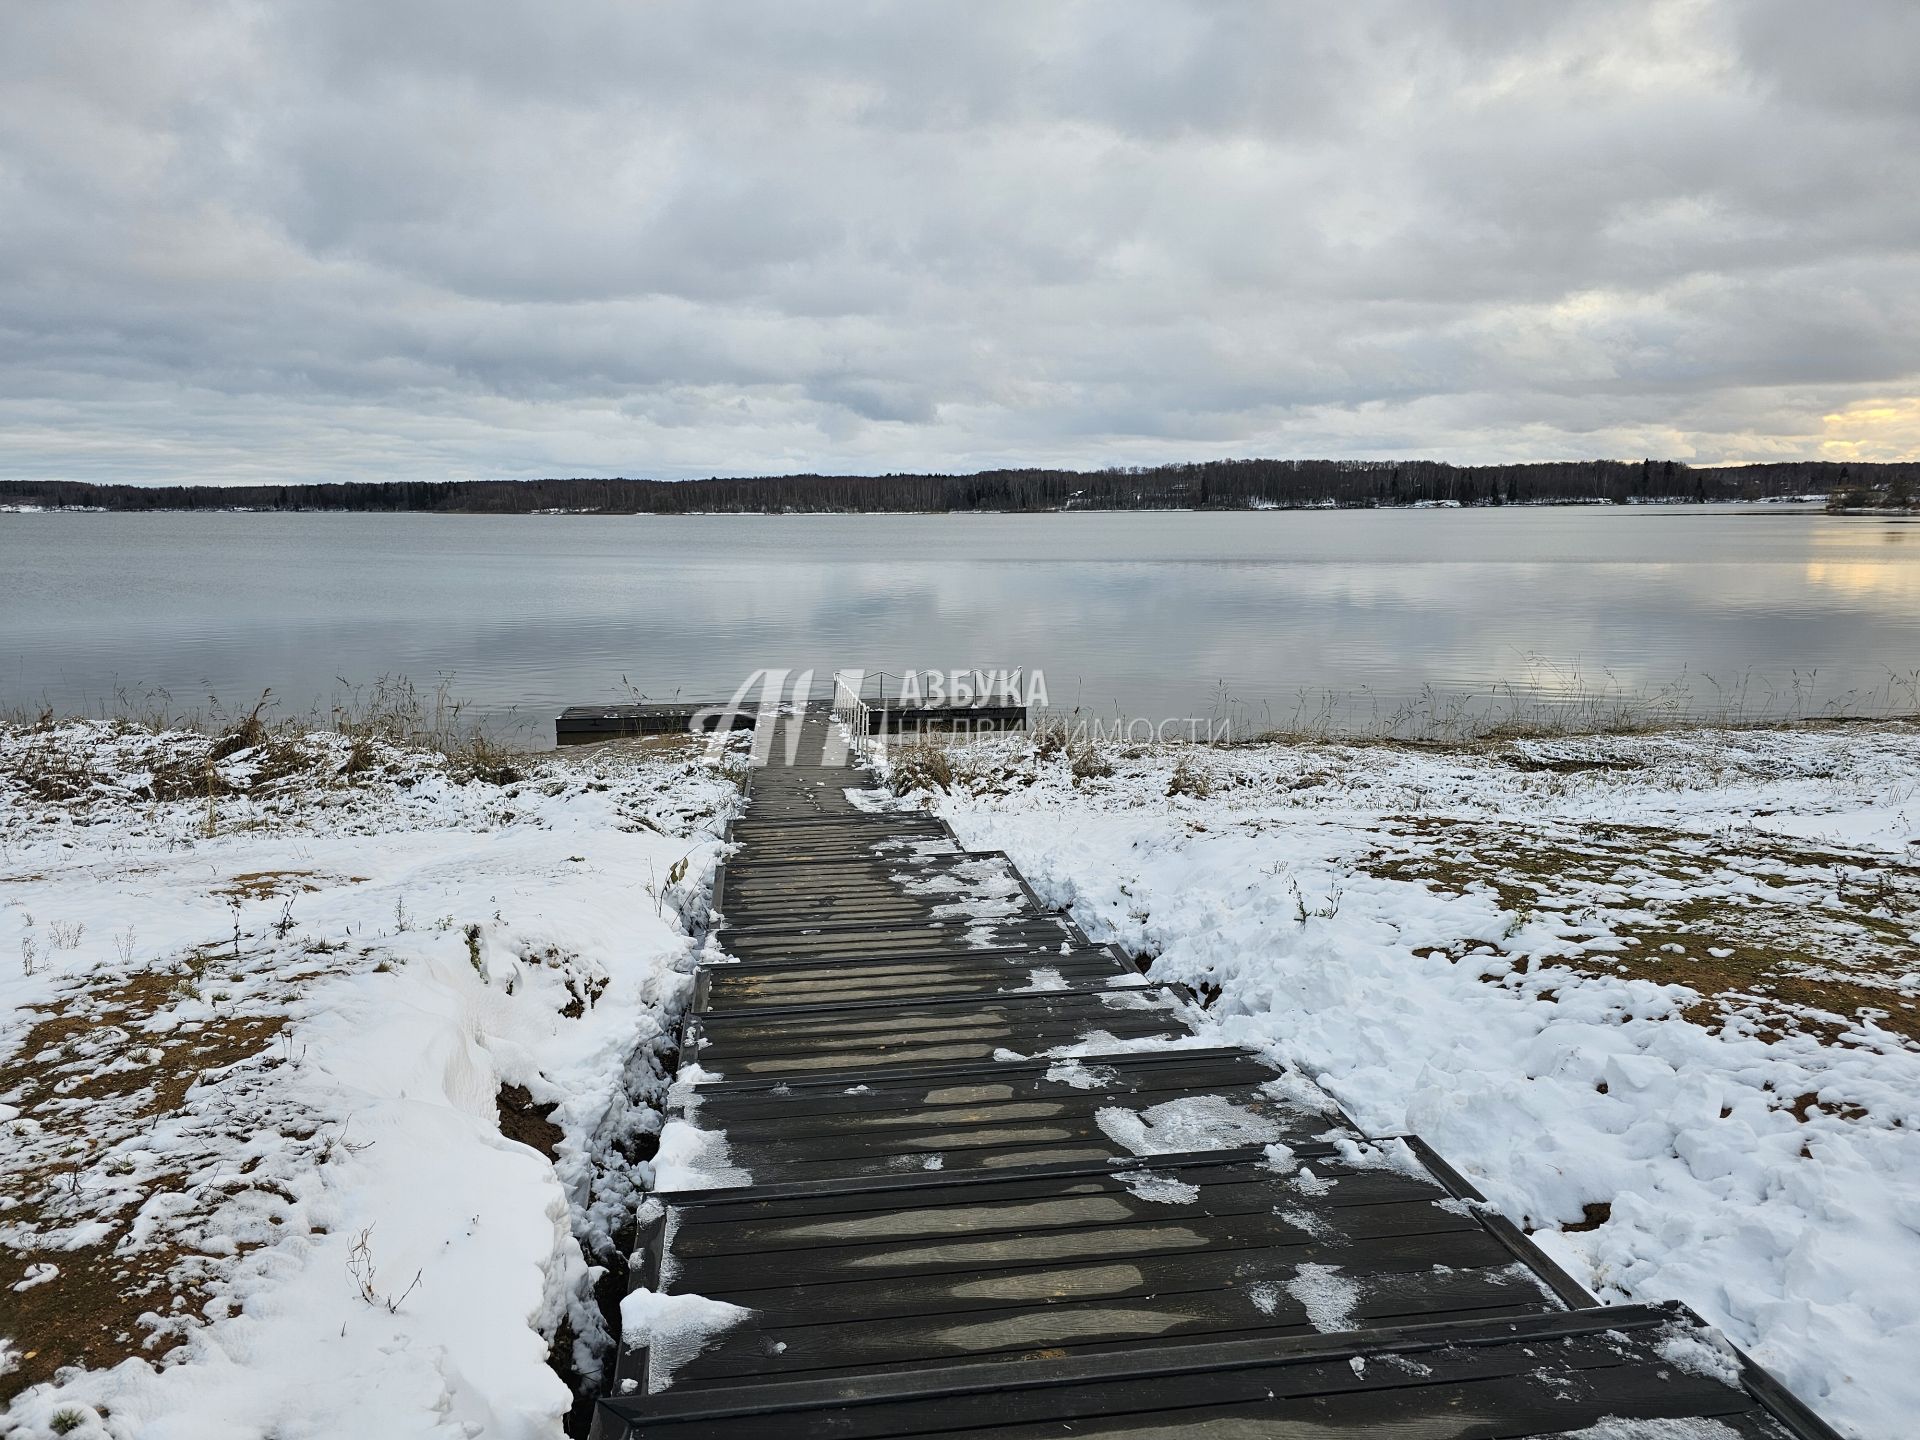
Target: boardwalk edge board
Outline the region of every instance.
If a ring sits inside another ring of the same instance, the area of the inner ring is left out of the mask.
[[[919,811],[865,808],[847,793],[871,777],[827,764],[829,716],[812,708],[781,721],[765,764],[751,772],[714,886],[708,954],[696,969],[663,1121],[699,1152],[693,1168],[663,1169],[638,1218],[628,1284],[652,1306],[678,1295],[741,1296],[716,1328],[627,1334],[592,1426],[598,1440],[683,1440],[1165,1434],[1188,1440],[1394,1435],[1567,1436],[1606,1419],[1711,1423],[1697,1433],[1765,1440],[1839,1440],[1774,1378],[1677,1303],[1604,1306],[1417,1135],[1368,1136],[1302,1075],[1242,1047],[1204,1042],[1201,1011],[1185,986],[1147,983],[1125,956],[1046,905],[1004,851],[968,851],[943,821]],[[991,906],[970,890],[994,877]]]

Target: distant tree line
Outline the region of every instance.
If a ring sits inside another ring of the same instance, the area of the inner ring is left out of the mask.
[[[0,481],[0,505],[101,508],[114,511],[224,509],[505,514],[545,512],[682,514],[705,512],[1022,512],[1079,509],[1367,508],[1442,503],[1470,505],[1756,500],[1827,494],[1908,493],[1920,485],[1920,464],[1861,465],[1820,462],[1780,462],[1701,469],[1673,461],[1579,461],[1467,466],[1428,461],[1249,459],[1099,470],[1003,469],[966,474],[792,475],[674,481],[647,479],[548,479],[218,486],[99,485],[62,481]]]

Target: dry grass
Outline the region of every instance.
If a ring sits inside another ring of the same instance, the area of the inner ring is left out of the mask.
[[[0,718],[0,789],[11,791],[28,801],[81,809],[103,797],[159,803],[204,799],[209,831],[218,828],[218,800],[234,795],[267,796],[296,790],[351,785],[382,776],[397,776],[424,755],[434,756],[454,781],[508,786],[527,778],[528,762],[481,727],[465,722],[465,706],[452,698],[446,681],[424,695],[407,680],[388,677],[335,706],[320,729],[316,717],[276,721],[271,691],[243,711],[228,713],[217,704],[188,716],[141,712],[93,722],[57,719],[52,713]]]
[[[1213,784],[1207,773],[1191,764],[1190,757],[1182,754],[1170,776],[1166,793],[1170,797],[1208,798],[1213,792]]]
[[[1783,681],[1748,672],[1720,676],[1685,671],[1667,684],[1649,687],[1626,682],[1609,672],[1594,674],[1530,656],[1523,666],[1524,678],[1469,692],[1426,686],[1414,693],[1383,695],[1370,691],[1300,690],[1289,703],[1255,705],[1222,692],[1214,701],[1212,719],[1230,722],[1233,744],[1278,741],[1297,743],[1397,741],[1448,746],[1481,741],[1643,734],[1690,729],[1748,729],[1920,717],[1920,671],[1892,672],[1877,686],[1834,690],[1814,674],[1794,673]]]
[[[258,901],[285,894],[317,892],[325,886],[344,883],[364,883],[367,877],[330,875],[308,870],[267,870],[236,874],[210,892],[216,896]]]
[[[271,1009],[215,1002],[208,1017],[152,1032],[146,1022],[187,996],[220,996],[250,961],[223,944],[196,951],[181,964],[73,983],[52,1003],[27,1011],[32,1023],[0,1065],[0,1096],[21,1115],[0,1170],[10,1204],[0,1214],[0,1292],[8,1295],[9,1331],[32,1345],[0,1380],[0,1403],[66,1366],[107,1367],[133,1355],[153,1360],[181,1342],[234,1258],[267,1242],[294,1198],[233,1160],[264,1134],[325,1148],[319,1122],[276,1097],[270,1072],[289,1060],[276,1050],[287,1021]],[[276,978],[289,994],[327,970],[312,965]],[[50,1265],[58,1268],[53,1278],[15,1289]],[[163,1126],[169,1140],[157,1148],[141,1140]]]
[[[890,784],[894,795],[903,796],[920,791],[951,790],[955,778],[950,756],[945,746],[930,740],[922,740],[893,751],[891,755]]]
[[[1626,949],[1543,956],[1536,962],[1577,972],[1608,974],[1687,986],[1702,997],[1688,1012],[1705,1023],[1740,1014],[1769,1036],[1800,1031],[1840,1040],[1866,1021],[1920,1043],[1920,875],[1920,865],[1874,860],[1772,837],[1700,835],[1640,826],[1496,823],[1405,816],[1388,824],[1392,842],[1367,861],[1371,874],[1421,882],[1438,891],[1484,890],[1517,919],[1551,913],[1594,935],[1611,935],[1629,942]]]

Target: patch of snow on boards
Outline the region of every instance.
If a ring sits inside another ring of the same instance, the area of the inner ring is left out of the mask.
[[[663,1294],[645,1288],[633,1290],[621,1300],[622,1346],[629,1350],[644,1348],[649,1352],[646,1371],[649,1393],[667,1389],[678,1369],[694,1358],[711,1339],[751,1318],[751,1309],[693,1294]]]
[[[609,1254],[639,1202],[640,1174],[606,1159],[657,1127],[665,1085],[656,1057],[687,994],[694,952],[679,915],[699,912],[735,787],[714,769],[615,753],[529,760],[513,786],[454,782],[437,759],[375,744],[373,769],[308,790],[220,794],[212,836],[205,797],[152,801],[120,755],[206,744],[93,727],[65,727],[28,738],[83,758],[100,783],[70,805],[21,796],[0,727],[0,890],[0,949],[84,916],[85,934],[33,967],[0,967],[0,1062],[20,1055],[47,1005],[86,1015],[139,981],[145,1016],[118,1022],[154,1049],[221,1033],[236,1017],[281,1029],[252,1055],[200,1076],[174,1112],[121,1117],[111,1099],[90,1101],[80,1185],[42,1194],[42,1146],[65,1141],[68,1111],[37,1100],[0,1124],[0,1193],[37,1198],[59,1244],[97,1234],[127,1246],[181,1247],[193,1304],[133,1326],[133,1355],[103,1369],[69,1369],[16,1395],[0,1416],[0,1435],[45,1436],[57,1415],[80,1438],[393,1437],[555,1437],[572,1398],[546,1357],[563,1322],[581,1338],[573,1359],[589,1365],[608,1338],[593,1297],[591,1249]],[[503,1084],[523,1086],[559,1132],[555,1162],[500,1133],[495,1097]],[[0,1307],[0,1349],[22,1359],[49,1339],[16,1329],[29,1305],[60,1294],[70,1266],[56,1252],[60,1272]],[[136,1347],[152,1321],[178,1332],[181,1343],[157,1362]],[[110,1081],[147,1051],[120,1043],[104,1050],[98,1074]],[[686,858],[685,878],[655,899],[645,886]],[[315,753],[348,755],[346,737],[320,736]],[[0,1244],[26,1241],[15,1209]]]
[[[724,1130],[701,1130],[685,1118],[669,1119],[661,1131],[654,1161],[654,1190],[665,1193],[740,1187],[752,1184],[750,1172],[733,1160]]]
[[[1219,1150],[1268,1143],[1281,1133],[1278,1123],[1214,1094],[1177,1097],[1137,1112],[1123,1107],[1102,1107],[1095,1112],[1096,1125],[1110,1138],[1138,1156]]]
[[[1376,874],[1369,857],[1417,844],[1407,816],[1424,825],[1558,826],[1577,848],[1582,827],[1643,827],[1730,843],[1751,836],[1761,876],[1777,836],[1849,847],[1859,877],[1912,862],[1920,842],[1920,748],[1911,725],[1827,732],[1698,732],[1434,752],[1337,744],[1109,753],[1113,777],[1083,782],[1021,740],[973,741],[965,758],[982,774],[1018,769],[1022,783],[925,797],[970,848],[1006,851],[1046,903],[1068,909],[1093,941],[1154,958],[1148,975],[1210,994],[1203,1044],[1246,1044],[1326,1090],[1368,1135],[1420,1134],[1573,1275],[1606,1300],[1684,1300],[1850,1438],[1897,1440],[1920,1412],[1920,1147],[1920,1049],[1870,1022],[1847,1026],[1841,1041],[1690,1010],[1694,991],[1555,958],[1616,952],[1642,891],[1604,892],[1556,912],[1548,876],[1537,907],[1511,912],[1489,886],[1447,887]],[[1708,875],[1681,893],[1726,907],[1732,934],[1757,882],[1745,874]],[[1168,797],[1169,776],[1182,757],[1211,781],[1211,795]],[[1888,1008],[1915,1004],[1920,974],[1883,982]],[[1895,923],[1917,931],[1910,907]]]
[[[1709,1417],[1643,1419],[1618,1417],[1604,1417],[1591,1426],[1566,1434],[1561,1440],[1740,1440],[1739,1433],[1720,1421]]]
[[[1043,1075],[1048,1082],[1065,1084],[1074,1089],[1091,1090],[1106,1088],[1116,1085],[1119,1079],[1118,1071],[1106,1066],[1090,1066],[1079,1059],[1066,1059],[1052,1063]]]
[[[1121,1183],[1134,1197],[1151,1203],[1190,1204],[1199,1198],[1199,1187],[1171,1176],[1148,1171],[1128,1171],[1121,1174]]]
[[[1322,1333],[1337,1333],[1353,1329],[1353,1311],[1363,1298],[1360,1286],[1352,1279],[1341,1274],[1339,1266],[1306,1261],[1295,1268],[1294,1274],[1283,1287],[1302,1307],[1310,1324]]]

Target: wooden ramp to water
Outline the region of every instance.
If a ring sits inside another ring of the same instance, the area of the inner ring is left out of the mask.
[[[1368,1141],[1315,1086],[1251,1053],[1205,1042],[1186,994],[1153,984],[1040,902],[1004,855],[966,852],[932,816],[861,809],[847,793],[867,777],[822,762],[828,719],[797,717],[800,763],[757,769],[714,900],[728,957],[700,968],[671,1106],[708,1188],[658,1194],[643,1211],[633,1287],[740,1306],[731,1323],[626,1336],[614,1389],[596,1414],[597,1436],[699,1440],[757,1437],[1157,1437],[1161,1440],[1329,1440],[1344,1436],[1426,1440],[1589,1434],[1595,1440],[1832,1437],[1832,1432],[1677,1306],[1601,1307],[1415,1137]]]

